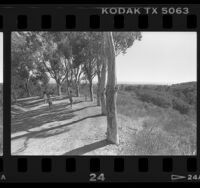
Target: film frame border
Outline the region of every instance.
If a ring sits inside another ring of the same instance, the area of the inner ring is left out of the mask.
[[[197,137],[197,156],[11,156],[11,150],[10,145],[11,141],[11,137],[10,97],[3,103],[4,111],[3,115],[4,127],[3,157],[0,157],[0,175],[5,175],[6,179],[5,182],[29,182],[33,181],[54,182],[58,181],[65,182],[86,182],[90,181],[99,182],[104,181],[100,176],[102,174],[105,176],[105,182],[153,182],[172,181],[172,175],[180,175],[186,177],[196,175],[200,176],[200,150],[199,152],[200,141]],[[63,7],[60,5],[55,6],[39,5],[32,6],[28,5],[0,6],[0,32],[3,32],[4,54],[4,81],[3,86],[4,88],[3,95],[10,94],[10,86],[11,80],[10,76],[11,64],[11,32],[14,31],[193,31],[197,32],[197,72],[199,72],[198,62],[200,50],[198,46],[200,42],[199,31],[200,20],[199,13],[200,6],[186,5],[192,12],[188,15],[102,15],[100,11],[99,7],[138,7],[134,4],[126,5],[98,5],[64,5]],[[159,5],[155,4],[151,7],[186,7],[183,5]],[[197,82],[197,96],[199,93],[199,82]],[[197,127],[197,135],[200,135],[200,129]],[[177,181],[187,181],[185,177]],[[197,108],[198,110],[199,99],[197,98]],[[199,80],[199,75],[197,74],[197,80]],[[199,111],[197,111],[197,118],[199,114]],[[145,8],[145,5],[140,6]],[[37,10],[37,15],[34,14]],[[200,121],[197,119],[197,124]],[[69,19],[73,21],[68,22]],[[37,174],[37,177],[33,177]]]

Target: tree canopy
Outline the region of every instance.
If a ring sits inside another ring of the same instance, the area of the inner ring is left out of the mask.
[[[104,55],[102,47],[103,45],[103,32],[13,32],[12,35],[12,88],[17,94],[20,89],[24,95],[31,95],[29,85],[33,82],[40,85],[45,85],[49,83],[49,81],[53,79],[57,85],[57,94],[60,95],[63,83],[67,83],[68,86],[79,84],[81,76],[87,78],[91,82],[94,77],[101,73],[102,65],[102,60]],[[132,46],[135,40],[141,40],[141,32],[113,32],[114,45],[116,54],[116,56],[121,53],[125,54],[128,48]]]

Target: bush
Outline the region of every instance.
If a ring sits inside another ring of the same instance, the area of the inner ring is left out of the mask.
[[[161,93],[156,91],[144,90],[139,90],[141,91],[137,91],[136,93],[140,100],[142,100],[144,102],[149,102],[153,103],[153,104],[161,107],[166,108],[171,106],[171,101],[170,97],[165,94],[166,93]]]
[[[191,108],[190,105],[189,105],[182,100],[177,98],[173,98],[172,103],[173,108],[178,111],[182,114],[188,114]]]
[[[191,105],[180,98],[174,96],[162,91],[155,91],[146,89],[142,89],[134,92],[137,94],[138,98],[144,102],[152,103],[160,107],[166,108],[171,107],[176,110],[180,112],[182,114],[189,114],[189,113],[192,108],[192,106]]]
[[[172,95],[179,98],[185,102],[185,103],[189,103],[191,105],[196,105],[197,91],[197,83],[195,82],[191,82],[187,83],[177,84],[171,86],[170,91]]]
[[[124,91],[133,91],[134,89],[132,85],[127,85],[129,86],[124,86]]]

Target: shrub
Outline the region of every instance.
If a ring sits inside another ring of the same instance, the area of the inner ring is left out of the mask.
[[[157,91],[145,89],[142,89],[134,92],[137,94],[138,98],[144,102],[148,102],[163,108],[174,107],[172,108],[178,111],[182,114],[189,114],[189,113],[192,108],[192,106],[180,98],[184,98],[183,97],[179,98],[162,91]],[[179,96],[183,96],[184,95],[180,93]]]
[[[124,89],[126,91],[133,91],[133,89],[134,89],[132,85],[127,85],[129,86],[125,86]]]
[[[178,111],[182,114],[188,114],[191,108],[190,105],[189,105],[182,100],[178,98],[173,98],[172,103],[173,108]]]
[[[176,84],[171,86],[170,91],[172,95],[179,98],[185,102],[190,104],[191,105],[196,105],[197,89],[197,83],[195,82],[190,82],[188,83]]]
[[[166,93],[161,93],[157,91],[139,90],[141,91],[137,91],[136,93],[140,100],[142,100],[144,102],[150,102],[158,106],[166,108],[171,106],[171,101],[170,97],[165,94]]]

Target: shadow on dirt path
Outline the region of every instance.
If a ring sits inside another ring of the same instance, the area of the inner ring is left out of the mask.
[[[34,138],[38,137],[37,138],[41,137],[42,138],[47,137],[48,134],[46,134],[44,133],[50,131],[64,127],[66,127],[70,125],[72,125],[76,123],[78,123],[82,121],[87,119],[94,118],[102,116],[101,114],[98,115],[89,116],[73,121],[72,121],[69,123],[68,123],[61,125],[53,127],[42,129],[37,131],[37,130],[36,128],[35,132],[33,128],[32,131],[28,130],[26,130],[26,133],[18,136],[14,136],[13,135],[12,140],[17,139],[18,139],[25,136],[28,137],[36,137]],[[52,134],[54,135],[55,134],[56,136],[56,133]],[[50,134],[48,135],[50,136]]]
[[[62,121],[69,120],[74,117],[77,112],[83,110],[87,108],[94,107],[92,106],[86,106],[78,108],[72,109],[74,108],[70,108],[69,104],[65,102],[65,103],[54,104],[52,109],[50,111],[47,105],[38,107],[38,109],[32,110],[27,111],[22,113],[18,113],[18,114],[12,117],[11,122],[12,126],[11,128],[11,132],[14,133],[22,131],[26,131],[33,128],[42,126],[42,125],[53,122],[58,121]],[[75,105],[83,102],[81,101],[77,101],[72,105]]]
[[[73,154],[81,155],[106,146],[109,144],[105,139],[105,129],[106,131],[105,123],[106,117],[101,115],[101,108],[95,104],[96,102],[85,101],[81,98],[75,98],[72,109],[70,106],[68,99],[54,101],[52,109],[49,109],[47,104],[41,103],[37,103],[35,98],[32,100],[25,99],[26,107],[22,105],[24,101],[20,101],[18,105],[21,105],[20,110],[16,104],[11,107],[18,113],[12,113],[11,124],[11,151],[12,155],[65,155],[75,155]]]
[[[82,155],[84,154],[92,151],[106,146],[112,144],[105,139],[104,140],[98,141],[94,143],[86,145],[83,146],[78,148],[65,153],[62,155]]]

